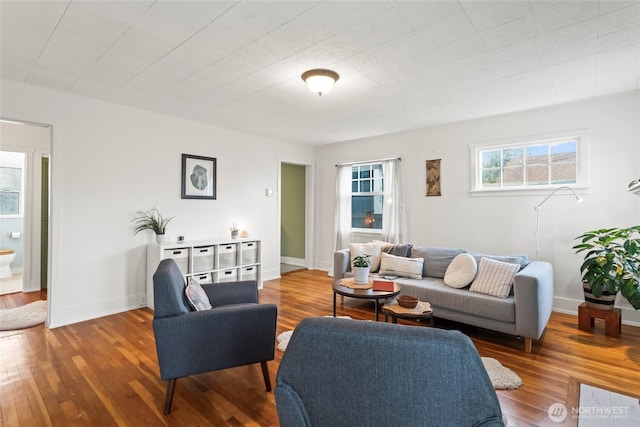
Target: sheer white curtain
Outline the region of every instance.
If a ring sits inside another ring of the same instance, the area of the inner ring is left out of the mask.
[[[342,249],[347,248],[351,235],[351,183],[352,165],[343,165],[337,167],[336,188],[336,196],[334,222],[334,233],[333,252]],[[333,277],[333,258],[329,275]]]
[[[401,176],[400,159],[382,160],[384,182],[383,217],[383,240],[392,243],[402,243],[406,235],[404,216],[404,208],[402,196],[402,183]]]

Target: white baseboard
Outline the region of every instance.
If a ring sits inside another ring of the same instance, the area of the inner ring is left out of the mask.
[[[280,261],[281,263],[294,265],[304,267],[306,267],[306,260],[304,259],[295,258],[291,257],[287,257],[281,256]]]

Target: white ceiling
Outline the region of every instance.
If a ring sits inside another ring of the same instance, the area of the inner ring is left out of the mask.
[[[640,1],[330,1],[237,1],[0,1],[0,71],[3,78],[102,99],[260,135],[309,144],[330,143],[550,105],[640,89]],[[341,75],[333,91],[320,97],[308,91],[299,75],[311,68],[331,68]]]

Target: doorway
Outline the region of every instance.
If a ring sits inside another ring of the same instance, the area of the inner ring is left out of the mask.
[[[291,163],[281,163],[280,170],[280,275],[303,269],[309,268],[310,250],[310,242],[309,235],[311,222],[309,218],[311,213],[309,191],[311,180],[311,166]]]
[[[0,294],[22,292],[34,292],[44,290],[48,288],[49,251],[49,157],[51,138],[51,126],[0,119],[0,195],[1,199],[0,228],[0,249],[12,250],[15,256],[3,275],[1,282]],[[12,282],[10,289],[3,285]],[[46,300],[46,291],[40,298]]]

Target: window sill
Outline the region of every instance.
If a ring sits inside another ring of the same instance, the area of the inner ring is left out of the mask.
[[[499,197],[522,196],[545,196],[562,186],[545,186],[543,187],[529,188],[501,189],[471,190],[468,194],[472,197]],[[590,194],[590,188],[585,186],[568,186],[571,188],[579,195],[586,195]],[[568,191],[565,193],[570,196],[573,195]],[[558,192],[557,195],[564,194],[564,192]]]
[[[377,229],[352,229],[351,232],[352,235],[361,236],[365,236],[369,235],[380,236],[383,234],[383,230]]]

